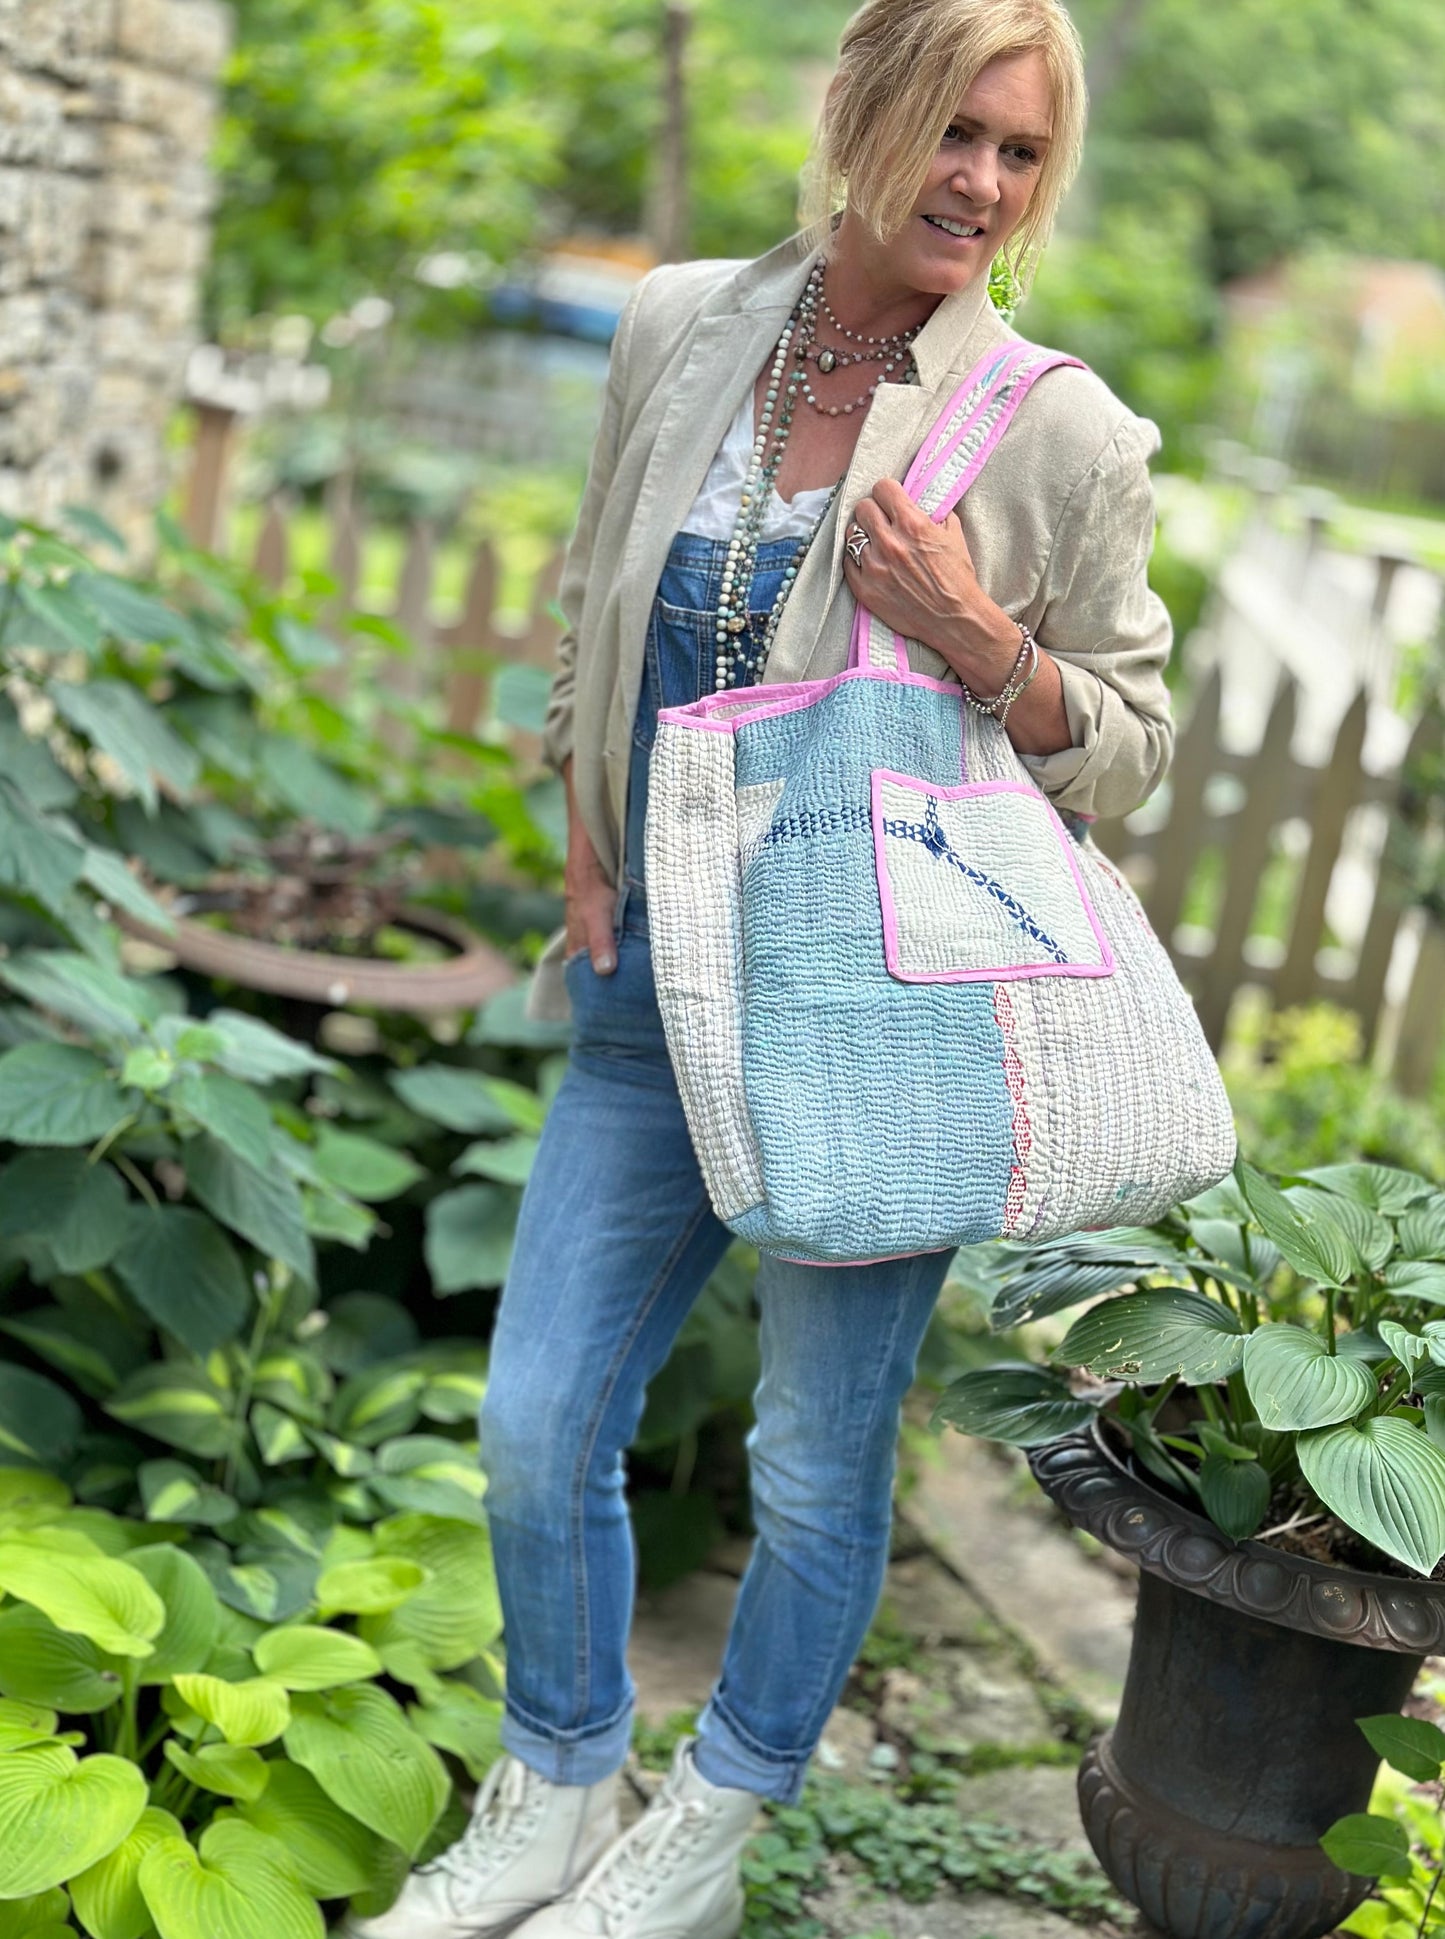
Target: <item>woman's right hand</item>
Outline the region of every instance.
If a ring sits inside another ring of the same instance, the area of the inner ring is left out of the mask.
[[[568,811],[568,842],[564,876],[566,953],[569,958],[585,949],[597,975],[611,975],[617,966],[613,927],[616,891],[603,870],[577,808],[572,783],[572,763],[569,758],[563,769]]]

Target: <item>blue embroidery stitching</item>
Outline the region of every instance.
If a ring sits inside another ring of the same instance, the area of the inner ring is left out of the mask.
[[[1004,885],[966,861],[954,851],[939,823],[937,801],[931,796],[927,797],[924,823],[885,819],[882,826],[886,835],[918,842],[932,855],[949,863],[968,879],[994,897],[1016,924],[1058,964],[1067,964],[1070,958]]]

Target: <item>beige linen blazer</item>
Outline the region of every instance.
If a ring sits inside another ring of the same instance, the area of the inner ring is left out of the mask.
[[[578,808],[603,867],[618,879],[632,739],[649,614],[666,556],[745,392],[769,356],[810,271],[812,251],[797,234],[755,261],[698,261],[654,269],[630,296],[614,338],[602,418],[558,595],[566,624],[545,726],[545,751],[555,767],[571,755]],[[1052,755],[1023,758],[1054,804],[1087,815],[1120,816],[1142,801],[1164,774],[1173,744],[1163,675],[1172,639],[1168,613],[1146,582],[1155,513],[1146,461],[1160,446],[1156,426],[1132,414],[1092,372],[1068,366],[1049,372],[1032,390],[960,509],[980,585],[1003,608],[1028,624],[1059,664],[1073,745]],[[826,677],[846,666],[854,606],[839,565],[848,512],[884,476],[901,479],[940,409],[988,348],[1019,339],[990,305],[983,278],[940,303],[912,345],[920,384],[880,386],[866,415],[845,482],[808,552],[783,614],[764,675],[768,683]],[[561,1009],[560,979],[545,974],[533,1000],[541,1014]],[[947,678],[945,663],[930,651],[916,669]],[[549,970],[561,952],[555,938],[543,963]]]

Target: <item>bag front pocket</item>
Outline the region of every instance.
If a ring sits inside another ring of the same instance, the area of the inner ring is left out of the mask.
[[[905,982],[989,981],[1053,976],[1098,977],[1112,974],[1116,961],[1089,898],[1070,838],[1045,796],[1023,782],[994,781],[944,788],[887,769],[872,771],[872,827],[887,969]]]

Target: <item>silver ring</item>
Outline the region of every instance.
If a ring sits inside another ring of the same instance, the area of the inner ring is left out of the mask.
[[[859,525],[855,523],[849,530],[845,539],[845,548],[855,565],[860,564],[864,548],[871,542],[869,534]]]

